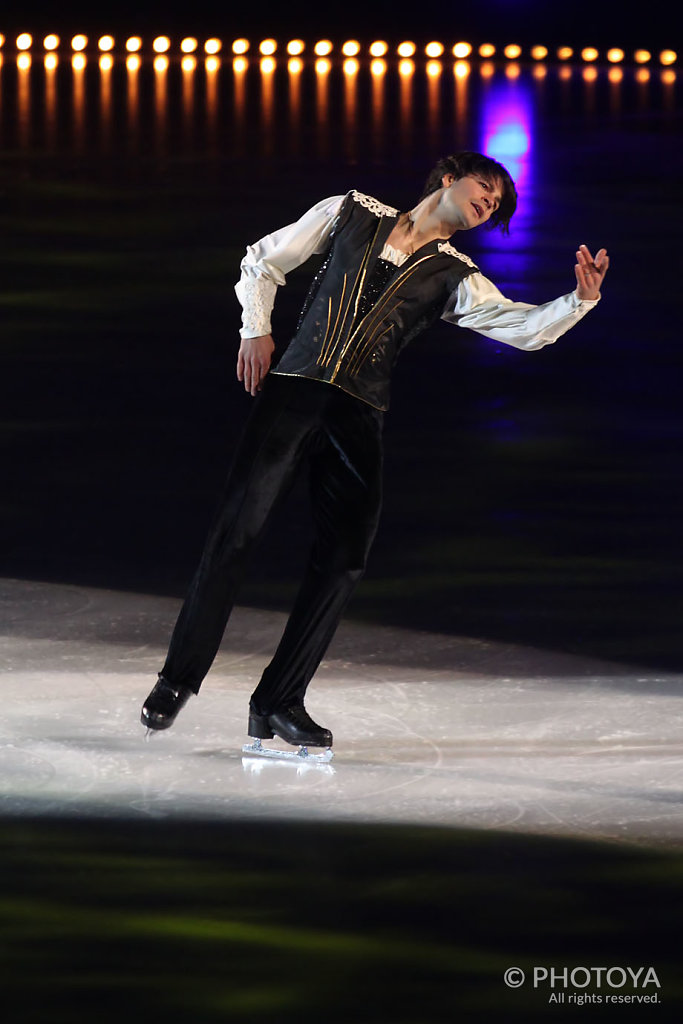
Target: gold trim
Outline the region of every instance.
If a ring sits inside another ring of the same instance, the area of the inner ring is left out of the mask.
[[[370,254],[375,244],[379,231],[382,222],[380,218],[368,248],[365,255],[363,263],[361,267],[363,278],[358,287],[356,293],[356,299],[354,309],[353,320],[356,319],[359,301],[362,294],[364,279],[367,272],[367,266],[369,262]]]
[[[334,328],[333,327],[332,338],[338,337],[338,332],[337,330],[341,313],[346,287],[347,279],[348,275],[345,271],[341,296],[338,310]]]
[[[393,280],[381,302],[375,306],[370,316],[370,323],[366,326],[366,331],[381,330],[382,310],[398,289],[412,274],[422,262],[435,257],[433,253],[421,258],[409,268]],[[349,362],[348,371],[350,372],[355,364],[374,342],[376,334],[366,334],[365,341],[354,354]],[[359,331],[361,326],[360,324],[349,338],[340,356],[340,362]]]
[[[354,320],[356,315],[359,300],[362,293],[363,282],[366,273],[370,255],[375,244],[382,222],[381,218],[378,223],[372,238],[367,247],[349,299],[339,331],[339,337],[343,334],[344,327],[350,306],[353,299],[354,291],[356,294],[356,301],[354,309]],[[331,380],[333,381],[339,369],[341,361],[346,350],[347,346],[343,347],[333,371]],[[359,279],[362,275],[363,280],[359,283]],[[327,365],[331,362],[331,358],[329,358]]]
[[[351,376],[358,376],[364,363],[372,353],[372,349],[376,344],[380,344],[382,340],[386,335],[390,334],[393,328],[393,323],[377,337],[370,345],[366,345],[362,351],[362,356],[360,350],[355,352],[347,367],[347,373]]]
[[[331,294],[328,298],[328,316],[327,321],[326,330],[321,347],[321,357],[325,347],[330,327],[332,307],[332,297]]]
[[[308,374],[294,373],[288,373],[272,369],[271,374],[279,376],[285,376],[293,378],[314,380],[318,382],[328,384],[342,391],[351,397],[377,411],[383,413],[387,411],[385,407],[376,405],[368,401],[356,393],[326,378],[320,377],[315,377]]]

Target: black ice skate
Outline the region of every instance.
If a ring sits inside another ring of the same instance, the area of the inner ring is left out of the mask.
[[[149,730],[163,730],[169,728],[193,692],[188,686],[174,686],[161,675],[142,708],[141,717],[142,724],[147,727],[149,737]]]
[[[303,705],[297,705],[270,715],[259,715],[251,709],[249,714],[248,735],[255,741],[251,744],[245,744],[241,750],[246,753],[289,760],[324,763],[331,761],[333,754],[331,748],[333,740],[331,731],[316,724],[307,713]],[[276,735],[287,743],[299,747],[299,751],[292,751],[263,747],[261,740],[272,738]],[[323,747],[327,749],[317,754],[310,754],[308,747]]]

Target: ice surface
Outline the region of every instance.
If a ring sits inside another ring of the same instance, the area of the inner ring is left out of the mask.
[[[0,806],[6,814],[75,814],[159,818],[191,814],[211,818],[283,818],[439,824],[679,846],[683,838],[681,704],[680,680],[675,675],[477,639],[344,623],[309,692],[307,709],[335,735],[334,765],[304,764],[245,755],[248,698],[282,631],[284,615],[238,607],[215,665],[198,697],[190,699],[173,728],[146,741],[139,710],[160,669],[179,602],[173,599],[14,580],[0,581],[0,658],[3,670],[3,713],[0,728]]]

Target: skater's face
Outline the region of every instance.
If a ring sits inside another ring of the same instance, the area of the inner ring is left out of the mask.
[[[456,225],[454,230],[468,230],[487,222],[498,207],[502,199],[502,184],[499,178],[488,179],[480,175],[468,175],[457,179],[451,174],[445,174],[442,179],[443,191],[441,198],[441,206],[449,221]]]

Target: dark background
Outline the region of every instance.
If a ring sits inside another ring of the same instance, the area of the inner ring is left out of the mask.
[[[247,118],[236,118],[226,84],[215,132],[206,120],[200,84],[193,126],[181,121],[177,73],[168,73],[172,115],[159,127],[153,75],[146,64],[140,75],[140,118],[133,133],[125,115],[125,73],[115,70],[111,134],[98,122],[99,80],[94,60],[88,66],[83,124],[72,117],[70,69],[61,61],[55,133],[46,138],[41,69],[36,65],[30,118],[21,124],[19,81],[7,55],[0,98],[0,313],[2,317],[0,571],[5,576],[181,595],[194,566],[232,447],[251,402],[233,379],[239,311],[232,289],[245,244],[291,219],[321,196],[357,188],[403,209],[413,204],[433,160],[460,144],[479,145],[477,115],[485,89],[473,71],[469,123],[453,123],[445,84],[439,121],[431,121],[422,71],[414,77],[414,118],[402,121],[396,78],[388,76],[385,128],[377,134],[361,101],[356,129],[345,135],[342,90],[332,84],[327,133],[315,119],[315,76],[305,73],[304,116],[296,134],[286,116],[286,72],[276,79],[275,117],[266,122],[256,66],[249,71]],[[665,88],[656,69],[643,89],[627,66],[620,89],[611,89],[602,63],[594,89],[575,71],[567,86],[551,66],[534,108],[534,175],[507,243],[472,234],[461,245],[509,295],[535,303],[572,289],[576,245],[608,246],[613,262],[599,307],[565,338],[530,356],[440,325],[401,358],[386,427],[386,507],[375,551],[350,616],[610,658],[645,679],[662,669],[679,672],[681,463],[679,265],[681,214],[680,82]],[[643,1021],[680,1017],[680,857],[677,853],[463,830],[222,823],[3,820],[4,991],[28,1021],[118,1020],[127,1011],[165,1020],[289,1020],[295,1014],[345,1021],[542,1020],[550,1009],[532,990],[506,990],[501,973],[511,965],[654,964],[663,984],[661,1007],[616,1007]],[[621,5],[492,3],[451,11],[437,5],[412,17],[394,4],[351,5],[319,11],[302,4],[260,4],[256,13],[220,13],[196,3],[180,18],[155,5],[6,11],[0,31],[191,33],[434,39],[658,48],[675,44],[663,10],[625,17]],[[305,553],[307,511],[302,487],[264,545],[243,600],[285,608]],[[274,334],[287,340],[311,267],[294,274],[278,300]],[[575,1007],[567,1012],[602,1020],[610,1011]]]
[[[239,309],[232,290],[246,243],[294,218],[321,196],[358,188],[402,209],[413,205],[431,165],[444,151],[481,144],[477,114],[485,89],[473,67],[469,123],[454,124],[444,83],[440,119],[431,122],[420,61],[414,84],[413,117],[404,118],[393,78],[381,135],[367,117],[369,95],[360,91],[357,126],[340,133],[345,101],[334,75],[325,129],[317,121],[312,70],[305,78],[303,113],[293,129],[287,111],[284,61],[275,79],[275,116],[266,127],[256,63],[249,70],[244,120],[235,117],[227,70],[222,73],[219,122],[211,135],[204,122],[200,74],[193,134],[181,123],[178,67],[169,73],[169,110],[160,128],[150,63],[140,71],[140,119],[134,133],[125,119],[125,70],[117,64],[109,138],[98,121],[98,72],[94,59],[88,66],[80,137],[70,105],[70,70],[61,60],[55,138],[46,141],[40,68],[36,66],[31,125],[17,125],[17,79],[8,63],[3,87],[2,254],[6,497],[2,508],[3,574],[181,595],[194,567],[232,449],[251,401],[233,380]],[[564,85],[554,63],[534,104],[534,176],[505,246],[472,232],[462,244],[507,295],[535,303],[572,289],[574,250],[581,241],[610,248],[613,264],[602,303],[567,338],[531,356],[440,325],[399,363],[386,430],[386,510],[368,572],[349,611],[358,618],[507,640],[676,670],[680,662],[680,419],[677,312],[680,155],[678,85],[663,87],[656,66],[649,86],[637,87],[630,63],[618,92],[608,84],[603,64],[594,87],[584,86],[579,67]],[[500,45],[525,33],[530,40],[621,43],[634,26],[580,5],[556,22],[543,4],[500,4],[458,16],[456,29],[441,12],[426,12],[419,25],[425,37],[492,39]],[[242,601],[286,608],[306,553],[307,511],[301,488],[259,555]],[[248,32],[247,18],[209,15],[200,7],[181,21],[148,7],[127,16],[122,7],[42,19],[67,39],[66,20],[95,37],[95,22],[120,32],[176,30]],[[313,267],[295,273],[278,299],[273,331],[286,343]],[[275,6],[261,8],[254,39],[273,31],[284,17]],[[307,35],[310,21],[292,12],[282,33]],[[387,29],[386,10],[372,7],[360,25]],[[667,34],[660,23],[636,42],[652,47]]]

